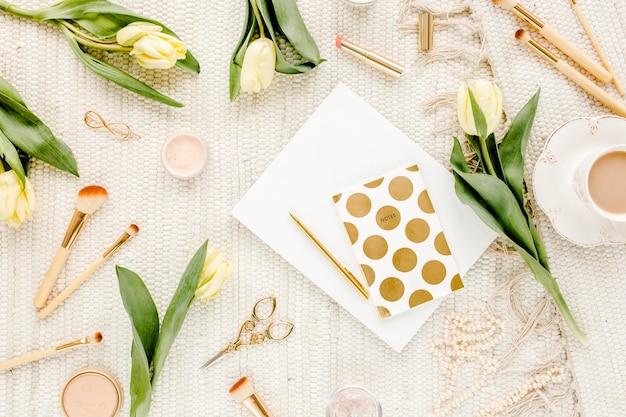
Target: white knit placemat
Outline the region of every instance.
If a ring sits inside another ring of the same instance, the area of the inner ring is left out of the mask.
[[[233,276],[216,301],[194,304],[170,354],[154,396],[151,416],[245,416],[245,412],[226,392],[241,375],[248,375],[277,416],[321,416],[329,394],[344,384],[367,386],[380,400],[385,416],[409,417],[428,414],[448,382],[431,350],[447,314],[462,313],[475,301],[485,303],[497,284],[525,269],[519,258],[486,253],[465,279],[467,289],[447,298],[400,355],[393,351],[230,216],[230,210],[339,81],[346,84],[442,163],[447,163],[453,131],[433,133],[454,124],[454,108],[443,105],[428,114],[423,109],[429,99],[455,92],[460,79],[492,77],[492,68],[480,57],[482,35],[487,39],[488,54],[503,92],[507,112],[515,112],[539,84],[543,93],[528,164],[533,163],[548,132],[569,117],[602,112],[585,95],[511,41],[514,21],[485,0],[474,2],[478,25],[466,11],[457,18],[466,24],[445,25],[446,15],[436,22],[435,45],[440,48],[466,47],[478,52],[420,65],[426,54],[418,52],[416,35],[399,27],[405,2],[380,0],[369,8],[355,9],[338,0],[297,1],[304,19],[326,62],[309,74],[295,76],[277,75],[270,89],[255,97],[243,94],[232,105],[228,98],[228,62],[242,27],[245,1],[210,2],[126,0],[123,5],[165,23],[182,37],[202,64],[199,76],[174,71],[147,71],[121,57],[115,62],[186,105],[178,110],[136,96],[94,75],[79,63],[56,28],[0,14],[0,73],[20,91],[29,107],[74,150],[81,175],[78,180],[36,161],[30,175],[40,205],[34,217],[17,230],[0,225],[0,360],[103,331],[104,343],[0,373],[0,416],[61,416],[59,397],[63,383],[76,370],[88,366],[104,368],[118,377],[125,391],[122,415],[128,415],[131,331],[120,297],[113,264],[121,264],[143,276],[162,317],[186,264],[205,238],[235,264]],[[573,310],[594,343],[589,350],[570,343],[586,416],[606,416],[626,406],[616,387],[624,384],[626,368],[620,363],[624,330],[616,324],[625,314],[619,298],[621,273],[626,269],[623,248],[580,249],[559,238],[539,212],[540,229],[545,238],[553,269]],[[88,223],[61,275],[55,294],[107,248],[131,222],[139,225],[141,232],[48,319],[39,321],[31,301],[68,224],[80,187],[96,183],[108,188],[110,198]],[[287,340],[244,349],[202,372],[197,368],[232,339],[256,300],[269,294],[278,298],[277,315],[296,322],[294,333]],[[209,164],[199,178],[185,182],[171,177],[160,164],[160,147],[168,137],[180,132],[194,132],[209,144]],[[598,33],[618,72],[625,79],[623,36],[625,9],[616,1],[611,10],[585,10]],[[393,80],[334,48],[337,34],[405,63],[403,78]],[[511,371],[504,386],[487,386],[449,415],[470,416],[522,383],[529,375]],[[122,141],[83,125],[83,114],[91,108],[108,120],[127,123],[143,139]],[[533,415],[569,415],[577,407],[570,401]],[[568,15],[568,5],[539,4],[546,16]],[[522,288],[531,304],[541,297],[542,290],[532,280]],[[524,367],[539,360],[527,350],[516,358]],[[571,19],[563,29],[582,40],[582,34]],[[21,7],[34,8],[49,4],[44,1],[19,1]],[[436,4],[443,9],[456,7],[460,2],[448,0]],[[462,374],[459,381],[471,383],[476,377]],[[545,349],[554,341],[549,337],[539,343]],[[509,342],[518,330],[514,325],[507,335]]]

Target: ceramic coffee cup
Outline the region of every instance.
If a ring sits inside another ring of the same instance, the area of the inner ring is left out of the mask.
[[[626,144],[619,144],[603,148],[585,157],[578,166],[574,174],[574,188],[578,196],[592,212],[610,221],[619,233],[626,236]]]

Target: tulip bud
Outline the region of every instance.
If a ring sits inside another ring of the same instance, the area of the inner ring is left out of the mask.
[[[132,46],[140,39],[144,36],[150,33],[156,33],[162,31],[162,27],[148,22],[137,21],[132,23],[121,29],[117,32],[116,36],[116,40],[120,45],[125,46]]]
[[[495,131],[501,121],[502,111],[502,96],[500,90],[496,84],[485,80],[475,80],[460,85],[457,94],[457,107],[459,123],[464,132],[470,135],[476,136],[478,135],[468,91],[470,88],[475,98],[484,115],[487,128],[487,136]]]
[[[15,171],[11,170],[0,174],[0,218],[16,229],[26,219],[31,217],[36,206],[34,190],[28,178],[25,178],[25,185],[21,182]]]
[[[135,42],[130,55],[135,56],[139,64],[144,67],[151,69],[167,69],[173,67],[178,59],[184,59],[187,50],[185,44],[175,37],[159,32],[154,32],[145,35]]]
[[[242,91],[250,93],[257,93],[266,88],[271,84],[274,75],[276,59],[276,52],[274,44],[269,38],[259,38],[249,44],[245,53],[241,71],[240,85]]]
[[[229,262],[224,262],[223,257],[220,251],[213,248],[208,248],[199,284],[195,293],[196,298],[199,298],[205,301],[219,297],[219,292],[230,276],[232,269],[232,264]]]

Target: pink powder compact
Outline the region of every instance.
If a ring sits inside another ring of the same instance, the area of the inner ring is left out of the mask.
[[[163,146],[162,151],[162,160],[165,167],[173,176],[183,179],[188,179],[196,176],[202,171],[206,163],[207,157],[207,149],[204,142],[196,136],[189,134],[179,134],[167,140]]]
[[[63,412],[66,417],[113,417],[117,416],[121,406],[123,396],[121,387],[119,383],[113,376],[106,372],[98,369],[90,368],[78,372],[71,377],[64,386],[61,396],[61,405]]]

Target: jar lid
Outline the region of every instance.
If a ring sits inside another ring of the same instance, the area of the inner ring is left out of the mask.
[[[123,396],[121,387],[117,379],[106,371],[94,368],[87,368],[79,371],[72,375],[64,385],[61,395],[61,407],[63,412],[66,417],[115,417],[120,410]]]
[[[203,140],[191,134],[186,133],[176,135],[167,140],[163,146],[162,151],[162,161],[166,169],[174,176],[181,179],[188,179],[197,176],[203,169],[206,163],[207,157],[207,149]]]

